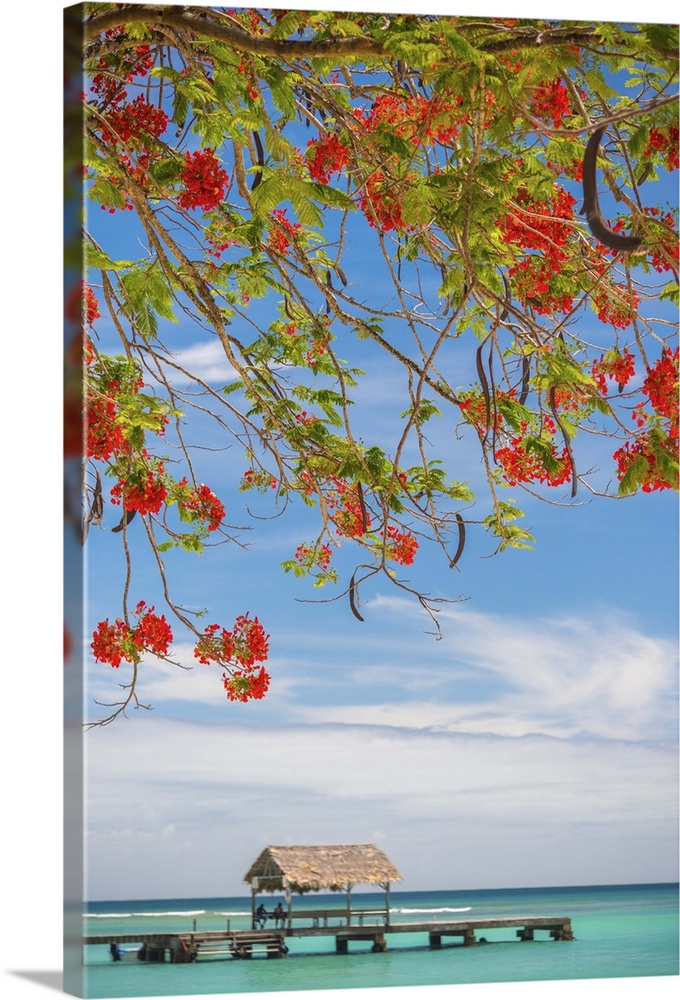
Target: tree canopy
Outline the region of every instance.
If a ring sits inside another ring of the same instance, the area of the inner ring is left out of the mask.
[[[518,503],[522,490],[558,502],[676,489],[678,472],[677,197],[666,179],[678,166],[677,29],[663,25],[100,3],[84,5],[82,90],[85,282],[75,290],[72,308],[81,311],[84,334],[69,355],[74,386],[84,372],[83,536],[106,527],[121,536],[122,602],[92,635],[92,651],[99,662],[131,665],[131,680],[103,723],[137,703],[137,667],[144,654],[172,658],[173,624],[192,633],[196,660],[219,665],[229,699],[261,698],[271,683],[266,664],[270,639],[258,617],[241,612],[230,626],[203,623],[174,600],[164,553],[240,541],[231,519],[260,492],[274,516],[305,504],[310,528],[281,570],[332,588],[352,616],[363,621],[361,590],[378,577],[413,595],[436,625],[438,604],[410,579],[410,568],[436,550],[451,568],[460,566],[468,531],[488,532],[494,550],[533,545]],[[400,418],[374,434],[361,415],[367,363],[401,378]],[[234,495],[220,497],[203,479],[196,427],[217,447],[228,444]],[[131,587],[135,551],[150,545],[167,605],[162,615]],[[231,375],[218,384],[190,367],[178,349],[193,340],[217,344]],[[477,448],[481,488],[457,472],[460,449]],[[67,423],[67,453],[81,450],[79,402]],[[336,570],[338,548],[355,550],[351,573]]]

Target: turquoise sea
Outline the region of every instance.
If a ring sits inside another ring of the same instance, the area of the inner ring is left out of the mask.
[[[537,915],[571,917],[575,941],[553,942],[546,932],[537,932],[534,942],[519,942],[513,929],[482,931],[488,943],[468,948],[447,938],[441,950],[429,950],[425,933],[391,935],[386,953],[373,953],[369,942],[351,942],[348,955],[336,955],[334,937],[288,939],[289,954],[279,961],[256,957],[247,962],[225,957],[209,958],[185,965],[113,962],[104,944],[84,948],[86,998],[174,996],[358,988],[616,978],[675,976],[679,973],[678,884],[668,884],[391,893],[391,923]],[[250,925],[250,897],[140,900],[88,903],[85,919],[85,935],[131,934],[155,931],[188,931],[216,929],[247,929]],[[342,895],[311,894],[297,903],[300,908],[342,908]],[[364,907],[382,906],[383,894],[353,893],[353,905]],[[264,898],[269,911],[277,900]]]

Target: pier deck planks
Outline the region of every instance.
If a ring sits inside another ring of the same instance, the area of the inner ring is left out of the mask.
[[[143,943],[158,949],[168,949],[171,953],[171,961],[187,961],[179,957],[178,946],[185,952],[202,944],[233,943],[239,938],[252,950],[270,943],[274,934],[282,938],[295,937],[335,936],[336,940],[336,951],[346,954],[349,941],[373,940],[375,952],[386,950],[386,937],[396,934],[426,933],[431,948],[440,948],[442,937],[462,937],[464,945],[476,945],[476,933],[491,929],[515,928],[521,940],[532,940],[535,930],[547,931],[554,940],[573,940],[571,919],[567,917],[543,916],[519,916],[513,917],[417,922],[389,924],[384,922],[317,926],[287,926],[280,930],[267,929],[248,931],[223,930],[164,933],[157,934],[91,935],[83,938],[83,944],[92,945]]]

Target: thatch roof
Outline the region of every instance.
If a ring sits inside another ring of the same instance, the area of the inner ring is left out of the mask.
[[[244,881],[252,885],[255,878],[260,891],[283,891],[287,884],[292,891],[300,893],[328,889],[335,891],[359,884],[381,884],[401,880],[401,875],[386,855],[374,845],[359,845],[336,845],[280,847],[271,846],[262,851],[245,876]]]

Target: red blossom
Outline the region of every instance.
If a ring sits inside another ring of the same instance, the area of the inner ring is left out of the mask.
[[[289,247],[303,227],[298,223],[291,223],[286,217],[286,209],[274,209],[271,214],[275,222],[269,228],[269,232],[268,241],[271,248],[276,252],[280,254],[286,253]]]
[[[188,496],[182,498],[178,505],[186,511],[194,512],[201,520],[208,522],[208,530],[212,532],[218,529],[225,516],[225,506],[206,484],[200,484],[197,488],[191,491]],[[186,478],[177,483],[178,487],[184,487],[188,486]]]
[[[414,561],[419,546],[416,538],[412,534],[401,532],[393,525],[389,525],[387,529],[387,533],[386,537],[388,542],[386,552],[387,558],[403,565],[411,565]]]
[[[165,617],[154,614],[154,607],[146,607],[145,602],[140,602],[135,611],[139,616],[138,623],[131,635],[131,639],[140,650],[145,649],[158,656],[167,655],[170,644],[173,638],[173,633]]]
[[[230,675],[224,673],[223,682],[228,700],[246,702],[252,699],[260,700],[264,697],[270,685],[270,675],[262,667],[256,675],[249,675],[236,671]]]
[[[573,209],[576,199],[564,189],[556,185],[553,194],[543,200],[534,199],[524,190],[520,189],[515,197],[516,207],[512,207],[508,213],[496,221],[506,241],[527,250],[540,251],[553,266],[560,264],[567,258],[563,249],[570,238],[574,216]]]
[[[618,349],[610,351],[592,364],[592,374],[595,379],[602,394],[606,395],[608,391],[607,379],[612,379],[617,383],[619,390],[623,389],[634,376],[635,372],[635,357],[626,347],[622,355]]]
[[[327,500],[329,508],[335,512],[333,518],[338,534],[350,537],[359,537],[371,531],[371,517],[364,503],[359,487],[342,480],[334,479],[333,484],[335,488]]]
[[[217,207],[225,195],[225,189],[228,182],[228,174],[220,165],[212,149],[201,149],[194,152],[185,152],[185,163],[181,175],[181,180],[185,188],[178,197],[178,204],[185,209],[198,208],[209,211]]]
[[[508,276],[513,279],[513,286],[515,294],[521,303],[530,305],[538,314],[545,315],[560,311],[566,314],[571,311],[573,304],[573,295],[559,287],[561,263],[548,261],[536,253],[527,256],[516,265],[508,269]]]
[[[150,137],[159,138],[166,130],[169,120],[165,111],[147,102],[143,95],[139,95],[133,102],[113,108],[104,118],[101,130],[101,137],[104,142],[111,144],[119,144],[126,148],[135,148],[146,143]]]
[[[537,444],[538,439],[526,439],[521,434],[512,438],[508,445],[498,448],[495,454],[495,459],[502,469],[506,480],[512,486],[522,483],[543,483],[550,486],[556,486],[571,481],[571,464],[565,447],[559,455],[553,443],[549,445],[549,460]],[[547,431],[552,430],[549,425]]]
[[[269,637],[265,632],[257,617],[251,620],[247,614],[238,617],[231,631],[220,629],[219,625],[212,625],[205,628],[204,635],[199,639],[194,651],[194,656],[202,663],[218,662],[224,665],[233,663],[246,672],[255,668],[258,663],[267,661],[269,649]]]
[[[310,140],[307,144],[307,160],[311,179],[327,185],[333,173],[339,173],[349,164],[350,150],[336,133],[329,133],[315,140]]]
[[[665,167],[670,171],[680,168],[680,154],[679,137],[680,131],[677,125],[671,125],[665,128],[659,127],[650,127],[648,143],[646,148],[642,155],[649,156],[655,151],[660,152],[666,157]]]
[[[256,489],[260,492],[265,493],[270,489],[276,489],[278,484],[277,480],[267,472],[250,468],[245,471],[242,478],[240,488],[242,490]]]
[[[297,547],[295,554],[295,558],[298,563],[308,569],[317,566],[323,571],[328,570],[332,556],[332,550],[329,545],[324,544],[319,547],[308,545],[303,543]]]
[[[568,90],[560,78],[558,76],[552,83],[539,86],[532,96],[530,104],[532,113],[539,118],[552,118],[553,125],[556,129],[561,128],[563,117],[569,114],[571,110]]]
[[[122,641],[129,638],[129,630],[121,619],[117,619],[113,625],[109,625],[108,619],[98,623],[97,628],[94,632],[91,647],[96,661],[109,663],[113,668],[118,668],[123,659],[132,662],[133,656],[122,648]]]
[[[648,398],[652,407],[656,412],[670,421],[669,435],[674,438],[678,437],[679,412],[678,385],[679,348],[672,352],[667,348],[654,367],[649,370],[642,387],[642,391]]]
[[[366,181],[359,199],[359,205],[371,226],[385,232],[397,229],[402,230],[406,228],[401,214],[403,194],[399,185],[381,170],[375,170]]]
[[[112,454],[123,450],[125,443],[125,439],[122,427],[116,423],[117,409],[115,398],[111,395],[105,395],[89,390],[86,399],[86,409],[85,413],[86,423],[85,448],[87,457],[108,461]]]
[[[158,656],[166,656],[173,638],[172,630],[163,615],[159,616],[154,613],[154,606],[147,607],[145,602],[141,600],[133,612],[138,619],[136,627],[131,628],[120,618],[110,625],[108,619],[100,622],[94,632],[91,647],[96,661],[108,663],[117,669],[122,661],[137,662],[144,650]]]
[[[401,97],[396,95],[381,95],[373,104],[368,113],[355,110],[355,117],[360,121],[367,132],[374,132],[380,128],[386,128],[415,145],[419,145],[427,140],[449,145],[458,135],[461,123],[466,118],[459,115],[459,109],[463,102],[462,96],[453,99],[448,105],[440,94],[430,99],[420,96]]]
[[[628,288],[622,285],[609,288],[605,287],[599,288],[593,296],[593,303],[597,311],[597,316],[600,321],[619,329],[626,329],[632,322],[639,304],[639,296],[635,291],[629,292]]]
[[[117,484],[110,490],[113,504],[121,503],[126,511],[135,511],[143,515],[151,513],[158,514],[168,495],[168,491],[163,480],[164,466],[159,462],[156,469],[137,469],[132,472],[129,479],[121,478]]]
[[[660,442],[654,442],[651,436],[642,432],[633,443],[629,441],[614,453],[613,457],[617,464],[617,476],[620,482],[635,463],[638,467],[638,480],[642,492],[648,493],[677,488],[677,482],[669,480],[662,469],[658,458],[663,456],[677,464],[677,438],[670,437]]]
[[[101,318],[99,310],[99,304],[95,293],[84,281],[82,284],[82,299],[83,317],[86,325],[91,327],[96,319]]]

